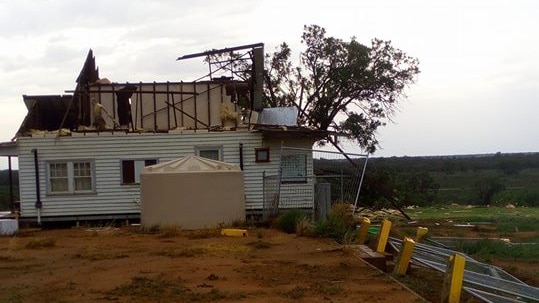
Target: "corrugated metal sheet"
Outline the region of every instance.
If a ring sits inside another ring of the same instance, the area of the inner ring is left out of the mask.
[[[297,126],[297,122],[298,110],[296,107],[278,107],[274,108],[265,108],[260,112],[257,124],[266,125],[293,126]]]

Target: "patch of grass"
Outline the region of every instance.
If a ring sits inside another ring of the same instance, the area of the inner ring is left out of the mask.
[[[492,240],[480,240],[478,241],[470,241],[460,242],[456,244],[456,249],[463,252],[474,256],[482,260],[490,260],[493,258],[497,258],[507,260],[518,260],[524,262],[537,262],[539,259],[539,244],[519,245],[511,245],[502,241]]]
[[[0,261],[6,261],[10,262],[23,261],[24,259],[20,257],[16,256],[8,255],[0,255]]]
[[[28,237],[35,237],[36,235],[41,229],[31,228],[22,228],[24,229],[19,229],[16,234],[16,236],[21,238]]]
[[[410,273],[405,276],[401,277],[397,276],[395,278],[416,292],[422,297],[431,302],[439,302],[441,297],[441,293],[443,281],[443,274],[434,271],[429,269],[423,268],[417,268]]]
[[[149,226],[145,226],[141,227],[140,231],[141,233],[154,234],[158,233],[160,229],[160,226],[156,224],[155,225]]]
[[[180,294],[191,291],[186,287],[179,283],[175,283],[165,280],[161,277],[152,278],[146,277],[136,276],[132,278],[131,282],[120,286],[108,292],[109,295],[116,296],[124,296],[148,298],[162,298]]]
[[[108,292],[107,295],[110,296],[130,297],[130,300],[137,299],[146,299],[149,301],[165,301],[176,300],[188,302],[204,302],[226,300],[239,300],[248,296],[242,292],[227,292],[214,288],[207,292],[195,292],[179,281],[173,281],[167,280],[162,277],[157,277],[153,278],[137,276],[132,278],[131,282],[120,286]]]
[[[261,241],[257,241],[255,242],[251,242],[247,244],[247,245],[256,249],[267,249],[272,247],[274,245],[268,242]]]
[[[157,236],[160,238],[169,238],[176,237],[180,235],[181,235],[181,231],[182,231],[180,227],[173,225],[169,225],[171,226],[161,226],[158,232],[159,235]]]
[[[276,228],[282,231],[290,234],[296,232],[296,225],[298,221],[302,219],[305,215],[302,211],[298,209],[294,209],[286,212],[277,218],[276,222]]]
[[[56,244],[56,239],[50,238],[34,238],[36,239],[31,239],[25,246],[25,248],[30,249],[36,249],[51,248],[55,246]]]
[[[357,235],[356,228],[356,222],[351,212],[348,204],[334,204],[326,219],[316,222],[314,229],[314,234],[321,237],[331,238],[340,243],[352,243]]]
[[[220,235],[220,229],[199,229],[201,230],[196,230],[192,231],[187,235],[188,239],[203,239],[219,237]]]
[[[342,294],[345,290],[341,287],[330,283],[317,283],[317,284],[311,287],[317,293],[326,296],[334,296]]]
[[[226,244],[210,243],[203,246],[194,246],[181,248],[165,249],[159,252],[155,253],[155,255],[171,257],[172,258],[192,258],[206,254],[210,254],[214,253],[217,254],[225,252],[228,253],[242,253],[250,251],[252,249],[248,246],[244,245],[230,244]]]
[[[0,303],[20,303],[24,302],[23,297],[21,294],[15,291],[5,289],[1,291],[0,298]]]
[[[304,217],[299,218],[296,222],[295,232],[297,236],[307,236],[312,235],[312,228],[310,220],[306,216],[302,216]]]
[[[166,249],[156,253],[154,254],[161,256],[165,256],[173,258],[190,258],[202,255],[207,251],[204,248],[200,247],[184,247],[186,248],[176,249]]]
[[[448,206],[436,207],[422,207],[411,209],[407,209],[406,213],[415,219],[421,220],[426,219],[438,220],[447,219],[451,219],[457,222],[478,222],[482,221],[487,222],[494,222],[500,220],[509,220],[523,218],[531,218],[531,219],[539,217],[539,207],[518,207],[514,209],[507,209],[503,207],[473,207],[469,208],[459,205],[446,205]]]
[[[296,286],[290,290],[281,292],[281,296],[291,299],[297,300],[302,298],[305,297],[309,289],[305,287],[300,286]]]
[[[209,243],[205,245],[204,244],[203,248],[205,252],[210,253],[217,253],[217,254],[225,252],[226,253],[243,253],[248,252],[252,249],[251,248],[245,245],[241,244],[235,244],[213,243]]]
[[[126,254],[119,253],[110,253],[106,251],[100,250],[94,250],[86,248],[80,251],[80,252],[73,255],[73,258],[78,259],[84,259],[92,261],[108,260],[125,258],[130,257]]]

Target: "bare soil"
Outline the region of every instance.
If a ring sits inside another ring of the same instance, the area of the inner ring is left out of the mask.
[[[171,229],[154,233],[144,233],[133,227],[116,228],[80,228],[45,230],[22,230],[16,237],[0,237],[0,302],[232,302],[423,302],[421,298],[386,275],[366,264],[350,250],[329,240],[294,236],[269,229],[252,230],[247,237],[240,238],[219,236],[215,231],[188,232]]]

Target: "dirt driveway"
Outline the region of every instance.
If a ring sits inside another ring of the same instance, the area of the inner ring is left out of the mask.
[[[243,238],[224,237],[216,235],[214,231],[191,232],[171,230],[154,233],[142,233],[136,227],[97,229],[78,228],[50,230],[23,230],[17,237],[0,237],[0,302],[206,302],[210,301],[231,302],[423,302],[417,296],[376,270],[365,264],[348,250],[328,240],[299,237],[268,229],[250,231],[248,236]]]

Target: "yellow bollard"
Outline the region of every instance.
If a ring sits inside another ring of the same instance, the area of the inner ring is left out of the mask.
[[[443,283],[441,303],[459,303],[460,299],[463,281],[464,275],[465,259],[462,255],[456,254],[454,256],[450,256],[448,260],[445,277]]]
[[[403,244],[400,252],[397,258],[396,264],[394,268],[394,274],[401,276],[405,275],[408,268],[409,262],[410,262],[415,245],[415,241],[411,238],[405,237],[403,241]]]
[[[391,221],[384,219],[382,223],[380,232],[378,236],[376,247],[376,251],[377,253],[384,254],[391,227]]]
[[[362,245],[365,244],[366,240],[367,240],[368,230],[370,227],[371,223],[369,218],[365,217],[363,217],[361,221],[360,232],[359,230],[358,240],[358,244]]]
[[[416,235],[416,239],[415,240],[416,242],[420,242],[424,239],[428,232],[428,228],[426,227],[418,227]]]

